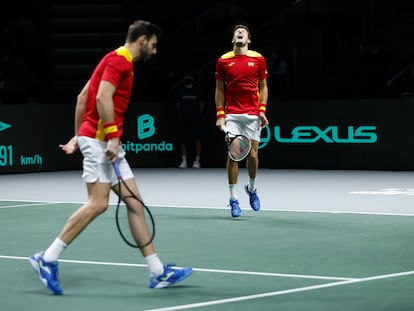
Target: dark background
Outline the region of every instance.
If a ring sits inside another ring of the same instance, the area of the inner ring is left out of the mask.
[[[151,20],[162,26],[164,33],[159,45],[159,56],[145,64],[137,64],[136,85],[134,99],[152,101],[171,99],[173,88],[184,72],[191,71],[196,73],[206,98],[213,98],[214,83],[214,64],[217,57],[231,48],[231,28],[238,23],[244,23],[250,26],[253,34],[251,48],[259,51],[267,57],[269,63],[271,96],[295,99],[394,98],[410,96],[413,89],[414,33],[414,0],[349,0],[345,1],[327,0],[280,0],[269,3],[265,1],[199,1],[181,0],[164,2],[152,1],[52,1],[48,3],[32,2],[23,5],[11,3],[9,9],[1,9],[1,98],[3,103],[25,103],[29,101],[54,102],[72,102],[93,68],[106,51],[122,45],[128,24],[137,18]],[[274,73],[272,51],[283,58],[284,66],[279,74]]]
[[[128,25],[135,19],[148,19],[163,27],[157,56],[144,64],[136,62],[135,85],[124,139],[139,143],[174,142],[174,150],[169,152],[150,151],[130,156],[131,165],[138,167],[177,167],[180,161],[175,133],[176,124],[174,89],[184,73],[193,72],[205,98],[206,108],[203,116],[202,167],[224,167],[225,151],[222,137],[215,127],[214,85],[214,66],[218,57],[231,49],[232,27],[239,22],[250,26],[252,34],[251,48],[266,56],[269,72],[269,101],[268,116],[271,127],[280,126],[287,138],[297,126],[317,126],[321,131],[333,125],[339,129],[341,137],[347,137],[349,127],[375,126],[378,142],[370,144],[325,143],[322,139],[313,144],[277,142],[272,135],[270,144],[261,150],[260,167],[273,168],[414,170],[413,114],[414,110],[413,88],[414,34],[414,1],[410,0],[307,0],[253,1],[196,1],[183,0],[170,2],[106,1],[54,1],[47,3],[13,3],[0,11],[0,121],[13,126],[0,132],[0,173],[71,169],[79,169],[81,159],[79,154],[69,158],[56,146],[67,141],[73,133],[73,116],[76,97],[99,60],[107,52],[123,44]],[[148,113],[156,119],[156,135],[147,141],[138,141],[136,134],[136,117]],[[7,162],[6,156],[13,157],[13,163]]]

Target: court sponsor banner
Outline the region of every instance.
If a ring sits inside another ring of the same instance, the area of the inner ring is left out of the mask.
[[[79,153],[67,157],[59,148],[59,144],[64,143],[73,135],[74,131],[73,119],[74,115],[74,105],[42,104],[32,104],[14,105],[0,105],[0,124],[2,124],[0,132],[0,173],[19,173],[61,170],[78,168],[81,160]],[[3,124],[7,124],[6,129]]]
[[[0,105],[0,173],[18,173],[81,169],[82,159],[79,151],[72,155],[67,155],[60,149],[59,144],[65,144],[74,134],[74,114],[75,106],[71,104],[29,104],[25,105]],[[170,127],[174,125],[174,117],[166,104],[131,103],[125,122],[124,133],[122,144],[127,151],[127,157],[133,167],[162,167],[175,165],[176,146],[174,140],[174,129]],[[147,111],[145,107],[151,107]]]
[[[411,100],[391,99],[389,100],[335,100],[313,101],[295,101],[275,102],[269,105],[269,113],[270,125],[263,130],[260,146],[260,166],[272,168],[331,169],[410,170],[414,168],[412,158],[414,154],[414,141],[410,138],[414,130],[414,126],[410,119],[414,112],[414,104]]]
[[[259,147],[260,167],[280,169],[331,169],[410,170],[414,169],[414,142],[411,138],[414,131],[414,125],[410,118],[414,112],[414,103],[409,100],[362,100],[274,101],[268,104],[268,117],[270,124],[263,130]],[[0,105],[0,173],[17,173],[80,169],[82,158],[79,152],[73,155],[67,155],[59,148],[59,144],[66,143],[73,133],[74,104],[36,104],[22,105]],[[174,102],[158,102],[156,103],[131,103],[126,116],[122,144],[127,153],[127,157],[132,167],[178,167],[180,160],[176,131],[177,124]],[[202,121],[202,167],[225,167],[226,147],[222,134],[215,126],[214,102],[207,103]]]

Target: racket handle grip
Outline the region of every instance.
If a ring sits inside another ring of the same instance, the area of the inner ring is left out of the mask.
[[[117,162],[115,162],[112,164],[116,174],[119,180],[120,179],[122,178],[119,167]]]

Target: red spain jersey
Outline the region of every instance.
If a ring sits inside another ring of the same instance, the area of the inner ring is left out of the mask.
[[[97,109],[96,98],[100,82],[104,80],[109,82],[115,86],[116,90],[113,96],[115,122],[117,125],[120,137],[122,137],[124,116],[125,112],[128,107],[132,90],[134,69],[132,56],[128,50],[124,46],[119,48],[106,54],[97,66],[91,76],[88,91],[85,115],[77,135],[91,137],[102,141],[106,140],[102,122]]]
[[[268,78],[266,59],[259,53],[255,51],[249,50],[246,55],[237,55],[232,51],[225,53],[217,60],[216,65],[215,80],[225,81],[225,110],[226,114],[242,114],[259,115],[259,94],[258,81]]]

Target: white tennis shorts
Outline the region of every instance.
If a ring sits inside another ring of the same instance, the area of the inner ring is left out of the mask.
[[[83,169],[82,178],[87,183],[95,183],[98,179],[100,183],[109,183],[113,186],[119,182],[112,165],[105,155],[105,151],[107,142],[101,141],[84,136],[78,136],[78,142],[79,148],[83,156]],[[119,165],[119,169],[124,180],[134,178],[131,168],[125,157],[125,150],[120,145],[117,161]]]
[[[225,119],[226,123],[226,127],[228,131],[234,134],[239,134],[243,135],[247,137],[251,140],[258,141],[260,142],[261,132],[261,122],[258,116],[243,114],[226,114]]]

